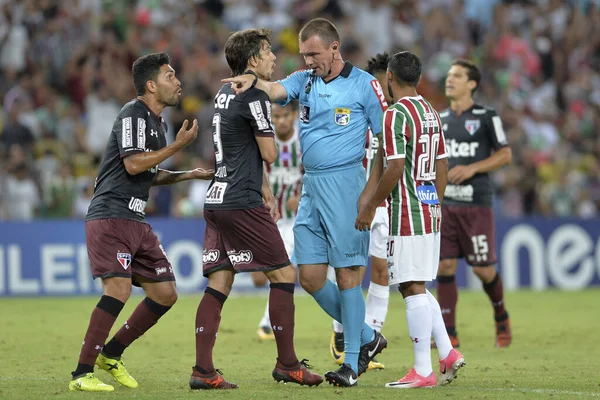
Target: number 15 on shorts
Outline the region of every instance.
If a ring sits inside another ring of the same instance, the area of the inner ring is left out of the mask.
[[[488,259],[489,245],[488,247],[487,235],[473,235],[471,239],[473,246],[473,253],[468,257],[473,259],[469,261],[475,261],[479,263],[482,262],[486,262]]]

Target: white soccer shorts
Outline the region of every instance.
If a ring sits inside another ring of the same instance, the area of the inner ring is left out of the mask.
[[[430,234],[410,236],[393,236],[389,238],[388,264],[389,280],[389,285],[413,281],[432,281],[436,278],[439,264],[440,246],[440,232]]]
[[[374,218],[371,225],[369,255],[373,257],[377,257],[385,260],[387,257],[387,245],[389,233],[389,216],[387,211],[387,207],[378,207]]]
[[[293,253],[294,247],[294,234],[293,230],[294,224],[294,219],[280,219],[277,223],[278,228],[284,243],[285,248],[289,258],[291,258]]]

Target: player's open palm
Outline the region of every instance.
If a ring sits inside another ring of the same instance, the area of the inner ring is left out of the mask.
[[[196,139],[198,131],[198,123],[195,118],[189,130],[188,127],[189,123],[187,119],[183,122],[182,126],[178,132],[176,137],[175,142],[181,146],[182,148],[188,145]]]

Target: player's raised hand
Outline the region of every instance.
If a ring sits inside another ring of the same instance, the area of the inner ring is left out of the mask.
[[[469,165],[458,165],[449,170],[448,175],[448,181],[453,184],[460,184],[469,179],[475,174],[475,170]]]
[[[223,79],[222,80],[223,83],[231,83],[232,88],[235,93],[239,94],[243,93],[251,87],[254,81],[255,77],[250,74],[239,75],[234,77]]]
[[[178,132],[175,139],[175,143],[179,145],[181,149],[182,148],[188,145],[196,139],[198,131],[198,123],[195,118],[191,126],[188,130],[189,121],[187,119],[183,122],[182,126]]]
[[[370,227],[373,220],[376,212],[376,208],[371,207],[368,205],[359,208],[359,213],[355,222],[355,228],[360,231],[366,231],[370,230]]]

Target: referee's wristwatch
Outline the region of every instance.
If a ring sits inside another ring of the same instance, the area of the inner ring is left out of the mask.
[[[253,71],[252,70],[248,70],[243,74],[249,74],[254,75],[255,78],[253,82],[250,87],[250,89],[255,87],[257,83],[259,78],[257,74]]]

